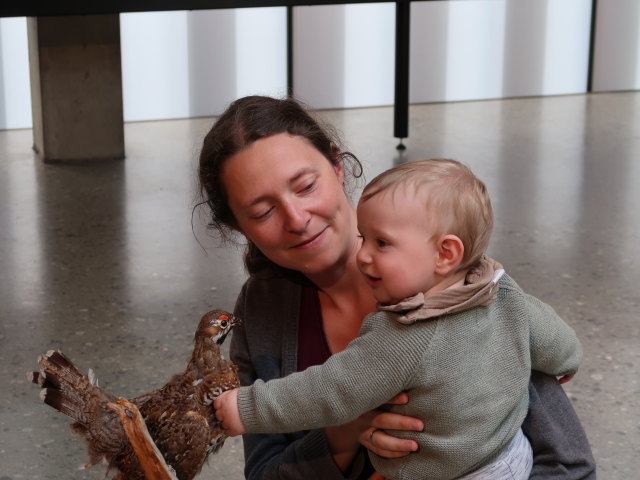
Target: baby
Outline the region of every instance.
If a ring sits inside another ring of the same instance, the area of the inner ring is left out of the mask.
[[[573,330],[548,305],[523,292],[500,264],[485,255],[493,224],[493,212],[486,186],[464,165],[454,160],[431,159],[402,164],[383,173],[366,186],[357,207],[358,227],[363,240],[357,256],[358,266],[378,302],[378,311],[365,317],[360,334],[345,350],[330,357],[324,364],[270,382],[257,381],[253,385],[226,392],[215,400],[216,414],[230,436],[246,433],[288,432],[343,424],[380,405],[401,391],[408,391],[409,404],[389,407],[396,412],[423,419],[427,426],[423,432],[393,432],[397,435],[418,441],[419,451],[400,458],[389,459],[370,454],[375,470],[388,479],[528,479],[532,463],[531,447],[520,429],[528,408],[528,386],[531,369],[559,376],[565,382],[577,371],[581,358],[581,346]]]

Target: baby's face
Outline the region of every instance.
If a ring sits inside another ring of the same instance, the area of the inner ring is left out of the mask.
[[[382,192],[358,204],[357,214],[359,231],[363,238],[361,247],[357,255],[358,266],[378,302],[386,304],[393,304],[403,299],[431,289],[439,280],[435,273],[438,251],[434,234],[433,221],[425,220],[425,204],[403,189],[398,189],[392,193]]]

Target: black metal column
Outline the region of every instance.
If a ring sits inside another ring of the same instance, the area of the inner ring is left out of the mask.
[[[587,93],[592,92],[593,86],[593,76],[594,62],[595,48],[597,21],[597,0],[592,0],[591,22],[590,31],[589,58],[588,69],[587,84],[586,89]]]
[[[403,139],[408,137],[409,109],[409,72],[410,26],[410,0],[400,0],[396,2],[396,33],[395,56],[395,91],[394,114],[394,136],[401,140],[397,147],[401,151],[406,148],[402,142]]]
[[[293,76],[293,6],[286,6],[286,23],[287,31],[286,35],[287,57],[287,95],[292,97],[294,93]]]

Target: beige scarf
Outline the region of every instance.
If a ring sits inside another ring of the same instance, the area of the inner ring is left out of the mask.
[[[378,304],[377,308],[380,310],[400,313],[397,319],[400,323],[409,324],[446,314],[462,311],[479,305],[486,306],[494,301],[498,292],[497,282],[505,272],[501,264],[487,256],[483,255],[478,265],[469,270],[465,278],[465,285],[441,291],[427,297],[421,292],[394,305],[384,305]]]

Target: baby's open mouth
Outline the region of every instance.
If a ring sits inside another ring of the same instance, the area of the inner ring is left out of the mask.
[[[373,285],[378,283],[382,280],[381,279],[380,277],[376,277],[368,274],[364,274],[365,278],[367,281],[369,283]]]

